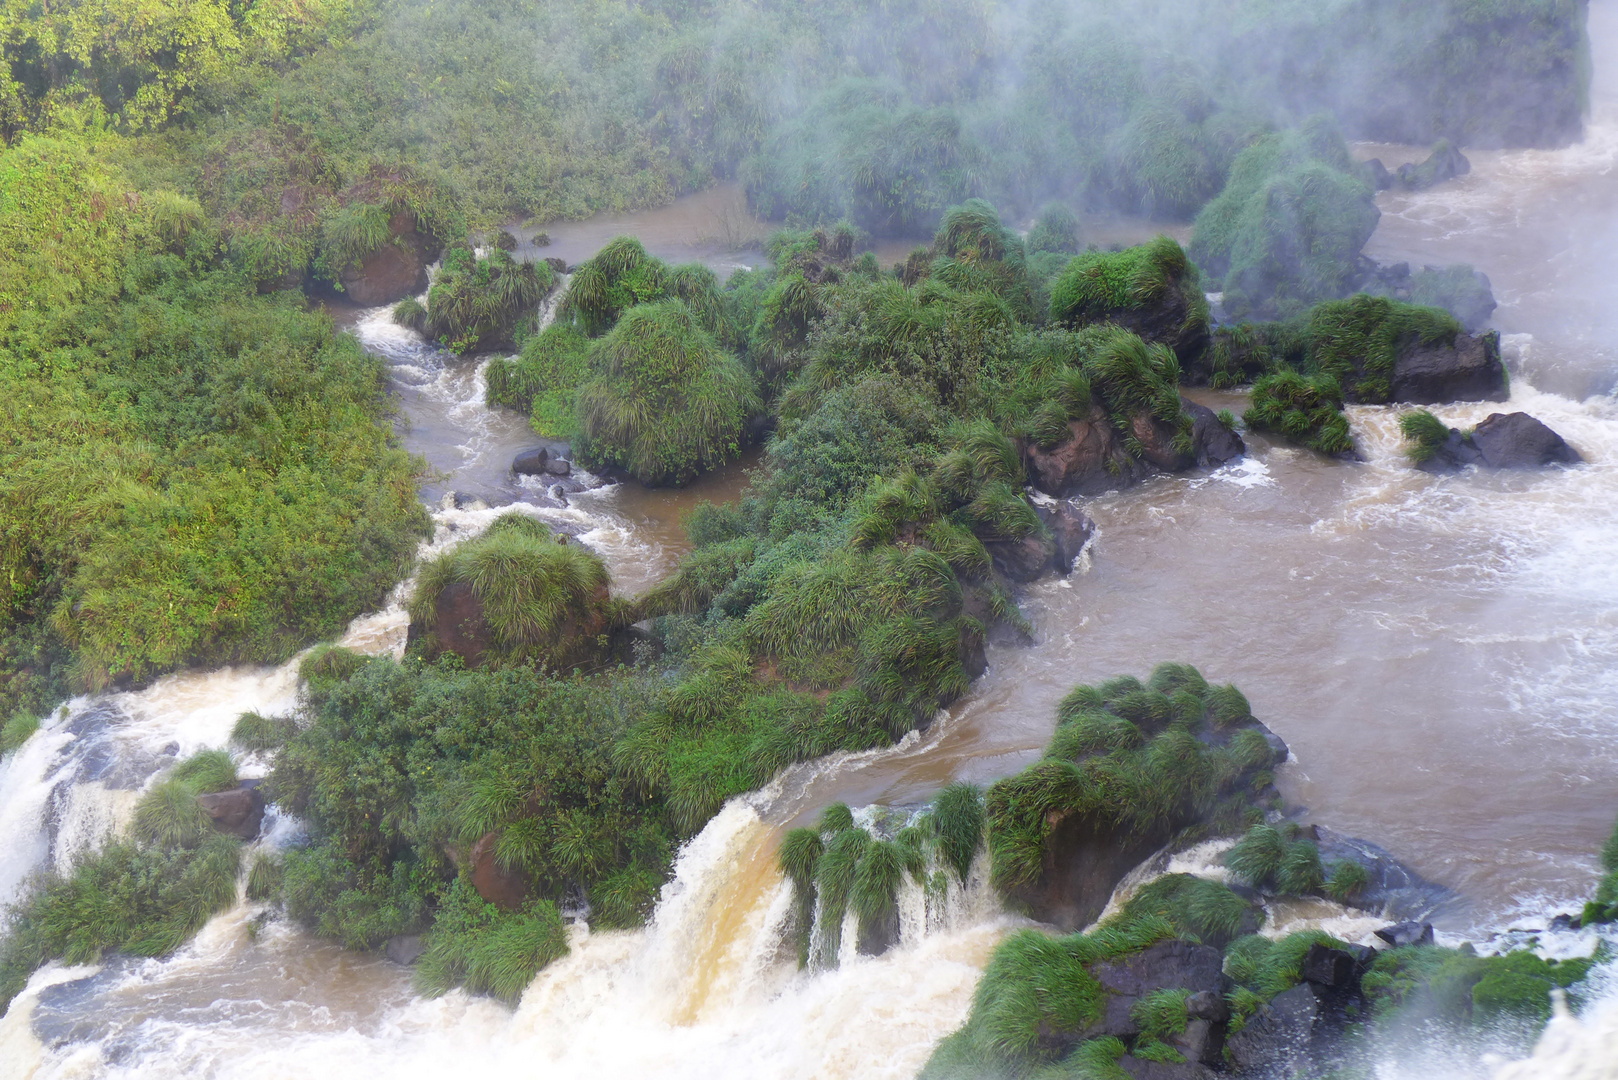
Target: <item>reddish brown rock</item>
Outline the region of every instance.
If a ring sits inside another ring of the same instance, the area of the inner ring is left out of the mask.
[[[467,855],[470,879],[475,889],[484,900],[506,912],[519,910],[527,897],[527,883],[521,876],[501,868],[494,856],[499,833],[491,832],[480,838]]]
[[[265,812],[265,801],[255,786],[245,786],[225,791],[197,796],[196,802],[209,817],[216,831],[250,841],[258,835]]]
[[[1093,495],[1128,486],[1150,474],[1150,469],[1125,451],[1117,432],[1103,409],[1094,406],[1088,419],[1069,422],[1069,438],[1046,450],[1031,444],[1025,454],[1031,480],[1039,490],[1058,497],[1073,495]]]
[[[420,293],[427,288],[427,268],[442,247],[417,230],[415,217],[406,211],[392,215],[389,224],[391,239],[369,255],[339,272],[339,279],[346,294],[354,303],[369,306],[391,303]]]

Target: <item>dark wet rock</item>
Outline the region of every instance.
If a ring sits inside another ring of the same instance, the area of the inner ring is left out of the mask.
[[[516,250],[519,243],[515,235],[508,230],[502,229],[496,232],[493,238],[493,246],[500,250],[508,252]]]
[[[570,273],[572,269],[563,259],[552,257],[547,257],[543,260],[557,275],[564,275]]]
[[[1065,576],[1071,573],[1074,563],[1093,534],[1095,524],[1076,504],[1068,500],[1062,500],[1051,506],[1035,506],[1036,512],[1049,531],[1056,544],[1055,565],[1058,573]]]
[[[1118,1060],[1118,1066],[1134,1080],[1213,1080],[1218,1075],[1205,1066],[1193,1060],[1182,1063],[1160,1062],[1136,1058],[1131,1055],[1126,1055]]]
[[[265,812],[265,801],[255,784],[221,792],[199,795],[196,799],[197,804],[209,816],[215,831],[247,840],[257,837]]]
[[[414,216],[405,211],[393,215],[389,223],[390,239],[369,255],[339,272],[339,280],[349,299],[358,304],[369,306],[391,303],[421,293],[428,285],[427,266],[441,253],[442,245],[417,230]]]
[[[559,456],[552,455],[546,461],[544,467],[545,473],[552,476],[565,477],[571,474],[572,466],[570,461]]]
[[[973,629],[963,630],[960,636],[958,658],[964,672],[970,680],[975,680],[980,677],[987,671],[986,639],[982,631]],[[983,620],[985,625],[989,624],[990,620]]]
[[[1253,1014],[1240,1031],[1229,1036],[1225,1043],[1225,1055],[1237,1073],[1270,1070],[1285,1073],[1307,1060],[1316,1032],[1316,1027],[1324,1015],[1319,990],[1311,984],[1303,983],[1280,994]]]
[[[1227,1021],[1229,1017],[1229,1008],[1227,1000],[1221,992],[1210,989],[1195,992],[1186,999],[1187,1016],[1219,1023]]]
[[[518,475],[545,475],[551,452],[543,446],[522,451],[513,459],[512,471]]]
[[[489,644],[487,627],[484,621],[482,604],[475,595],[470,584],[463,582],[451,582],[444,586],[437,599],[433,630],[439,650],[460,654],[468,667],[478,667]]]
[[[1185,1030],[1170,1040],[1170,1045],[1184,1056],[1188,1063],[1205,1063],[1210,1065],[1220,1063],[1225,1033],[1225,1026],[1205,1019],[1190,1019]]]
[[[1108,993],[1135,998],[1163,989],[1188,989],[1194,992],[1223,993],[1222,953],[1218,949],[1177,939],[1156,942],[1137,953],[1117,960],[1100,962],[1091,966],[1091,973]]]
[[[1031,481],[1038,490],[1059,498],[1075,495],[1095,495],[1129,486],[1151,475],[1151,466],[1130,456],[1124,449],[1121,439],[1104,410],[1095,407],[1087,420],[1069,422],[1069,437],[1049,449],[1030,444],[1025,455]]]
[[[1372,158],[1362,164],[1367,178],[1375,190],[1380,191],[1390,189],[1393,185],[1393,175],[1386,167],[1380,159]]]
[[[984,542],[996,569],[1011,581],[1032,582],[1056,566],[1058,543],[1052,536],[1035,534],[1016,540],[992,540]]]
[[[1481,335],[1458,333],[1452,345],[1411,343],[1399,351],[1394,363],[1391,401],[1412,404],[1430,404],[1460,401],[1505,401],[1509,395],[1505,370],[1500,355],[1498,333],[1492,331]]]
[[[522,875],[505,870],[498,863],[494,854],[499,832],[490,832],[479,839],[467,853],[468,870],[471,882],[478,893],[485,901],[507,912],[518,910],[527,898],[527,884]]]
[[[1482,455],[1467,433],[1451,428],[1446,439],[1431,456],[1416,466],[1423,471],[1437,473],[1455,471],[1474,464],[1482,465]]]
[[[1300,975],[1303,980],[1329,988],[1341,990],[1351,990],[1358,986],[1359,965],[1356,957],[1346,951],[1325,946],[1317,943],[1311,946],[1301,962]]]
[[[422,936],[417,934],[399,935],[389,938],[385,946],[385,954],[390,961],[405,966],[413,965],[426,950]]]
[[[896,907],[883,918],[869,924],[862,920],[857,937],[856,948],[859,955],[872,956],[881,955],[900,941],[900,917]]]
[[[1177,472],[1194,467],[1197,459],[1194,450],[1188,452],[1180,449],[1177,444],[1180,433],[1178,428],[1143,412],[1135,416],[1131,423],[1131,431],[1141,448],[1141,456],[1147,463],[1164,472]]]
[[[1582,456],[1565,442],[1563,438],[1539,420],[1525,413],[1516,412],[1508,414],[1493,413],[1472,430],[1471,439],[1487,467],[1499,469],[1538,468],[1554,464],[1578,464],[1583,462]]]
[[[531,238],[531,243],[536,247],[545,247],[551,245],[551,239],[547,232],[542,231],[534,234]]]
[[[1455,899],[1455,894],[1447,887],[1428,881],[1402,863],[1385,849],[1371,842],[1341,834],[1325,826],[1316,825],[1316,840],[1324,863],[1345,860],[1357,862],[1367,870],[1368,884],[1352,899],[1352,903],[1364,910],[1381,912],[1390,917],[1408,919],[1425,919]]]
[[[1410,191],[1424,190],[1456,177],[1468,174],[1471,168],[1469,160],[1452,143],[1442,139],[1434,148],[1428,158],[1419,163],[1407,163],[1399,166],[1393,173],[1391,186]]]
[[[1579,930],[1582,925],[1582,916],[1578,914],[1568,914],[1564,913],[1554,916],[1550,922],[1551,931],[1572,930]]]
[[[1204,467],[1220,465],[1243,456],[1246,451],[1245,444],[1238,434],[1223,423],[1212,409],[1182,397],[1182,407],[1193,419],[1192,440],[1196,465]]]
[[[1431,923],[1412,921],[1405,921],[1376,930],[1374,935],[1391,946],[1397,948],[1433,944],[1434,932]]]

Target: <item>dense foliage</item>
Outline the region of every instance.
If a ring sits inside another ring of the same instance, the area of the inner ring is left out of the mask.
[[[427,519],[414,494],[414,467],[383,425],[382,366],[320,316],[289,300],[261,296],[218,260],[217,235],[194,204],[171,192],[142,195],[104,156],[105,143],[31,138],[0,154],[0,500],[0,555],[8,590],[0,610],[0,706],[50,707],[69,687],[99,688],[116,679],[143,679],[181,664],[279,660],[380,602],[411,558]]]

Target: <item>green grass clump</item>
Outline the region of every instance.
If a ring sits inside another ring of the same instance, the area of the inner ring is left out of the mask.
[[[1385,404],[1391,397],[1395,363],[1400,350],[1412,344],[1450,345],[1461,331],[1460,324],[1448,312],[1359,293],[1347,299],[1318,304],[1309,311],[1305,328],[1310,366],[1316,371],[1336,379],[1348,401]]]
[[[1412,273],[1410,284],[1410,300],[1412,304],[1445,310],[1455,317],[1468,332],[1477,333],[1483,329],[1497,305],[1488,278],[1464,263],[1439,267],[1424,267]]]
[[[1237,319],[1289,317],[1322,300],[1335,299],[1351,291],[1360,252],[1374,230],[1379,216],[1371,186],[1360,176],[1340,132],[1328,117],[1316,117],[1299,128],[1261,137],[1235,159],[1223,191],[1198,213],[1190,253],[1203,270],[1222,282],[1225,311]]]
[[[1146,687],[1135,677],[1120,677],[1096,687],[1075,688],[1058,707],[1059,726],[1043,761],[990,787],[987,798],[988,836],[996,887],[1013,894],[1036,881],[1043,871],[1046,839],[1057,824],[1072,818],[1101,834],[1125,839],[1170,834],[1232,800],[1241,801],[1243,781],[1253,781],[1274,762],[1274,752],[1257,729],[1220,727],[1210,716],[1209,699],[1220,695],[1189,665],[1163,665],[1153,674],[1156,684],[1176,689],[1173,696]],[[1220,916],[1210,902],[1208,932],[1219,933]]]
[[[255,712],[243,712],[233,727],[230,739],[232,744],[251,752],[273,751],[284,745],[295,729],[294,723],[288,718],[265,717]]]
[[[1400,433],[1413,444],[1405,452],[1411,461],[1418,464],[1432,459],[1450,436],[1450,428],[1430,412],[1418,409],[1400,417]]]
[[[573,439],[578,429],[577,390],[589,377],[589,341],[574,325],[553,324],[525,343],[519,356],[515,359],[497,358],[491,360],[486,370],[486,400],[489,405],[504,405],[529,414],[535,432],[548,438]]]
[[[238,783],[234,763],[225,751],[201,751],[180,762],[152,787],[137,804],[130,828],[131,836],[141,844],[169,850],[195,848],[212,834],[211,820],[196,802],[198,795],[233,789]]]
[[[453,884],[424,943],[426,948],[415,968],[416,987],[427,996],[439,996],[458,986],[515,1004],[540,969],[568,952],[567,934],[555,904],[545,900],[530,901],[520,912],[504,913],[482,900],[465,877]]]
[[[1582,918],[1583,924],[1590,925],[1618,920],[1618,826],[1616,826],[1601,850],[1601,865],[1606,874],[1599,881],[1595,897],[1585,905]]]
[[[932,828],[944,860],[964,886],[972,862],[982,843],[984,828],[983,796],[981,790],[969,783],[957,782],[942,789],[933,802]]]
[[[1289,370],[1260,378],[1254,385],[1250,407],[1244,412],[1243,420],[1251,428],[1275,432],[1323,453],[1337,455],[1352,452],[1353,444],[1346,416],[1342,413],[1343,397],[1341,387],[1336,378],[1328,374],[1306,376]]]
[[[624,312],[634,307],[678,298],[707,333],[725,337],[725,308],[714,273],[698,263],[673,267],[646,252],[639,239],[622,235],[608,242],[597,254],[576,268],[556,312],[556,325],[571,326],[590,339],[600,337],[612,330]]]
[[[1091,251],[1072,258],[1051,286],[1049,314],[1053,323],[1074,326],[1110,321],[1138,332],[1147,333],[1147,324],[1133,315],[1179,311],[1178,319],[1165,325],[1151,323],[1154,339],[1170,345],[1177,353],[1200,352],[1208,336],[1209,309],[1201,288],[1199,272],[1179,243],[1164,234],[1147,243],[1115,253]]]
[[[1254,888],[1273,889],[1280,895],[1299,896],[1318,894],[1326,888],[1326,881],[1317,845],[1308,840],[1287,838],[1280,829],[1266,824],[1254,825],[1225,856],[1225,862],[1235,876]]]
[[[1374,1016],[1383,1021],[1399,1016],[1461,1027],[1513,1028],[1526,1042],[1532,1040],[1552,1014],[1551,995],[1554,988],[1569,989],[1583,981],[1596,961],[1592,958],[1560,961],[1543,959],[1527,949],[1491,956],[1478,956],[1468,945],[1456,950],[1432,945],[1385,951],[1379,955],[1362,982]]]
[[[1327,869],[1324,891],[1331,898],[1340,902],[1347,903],[1356,899],[1370,883],[1369,871],[1363,865],[1350,860],[1336,860]]]
[[[1221,884],[1183,874],[1168,874],[1153,880],[1136,892],[1123,907],[1124,919],[1134,919],[1150,915],[1168,919],[1180,936],[1220,948],[1240,935],[1250,920],[1263,921],[1262,910]]]
[[[554,286],[554,273],[547,263],[515,262],[507,252],[496,249],[486,258],[477,258],[468,248],[454,246],[444,254],[439,272],[428,293],[425,311],[417,301],[404,300],[394,309],[394,319],[455,352],[490,351],[508,348],[537,331],[537,306]]]
[[[0,755],[8,754],[20,748],[40,727],[40,719],[25,710],[17,709],[0,729]]]
[[[578,545],[559,542],[543,524],[525,515],[510,513],[496,520],[483,534],[448,551],[423,566],[408,606],[413,622],[430,632],[437,629],[439,599],[450,585],[468,586],[479,607],[482,653],[472,659],[499,665],[540,661],[559,667],[588,661],[601,650],[599,639],[614,625],[618,612],[609,595],[609,575],[600,557]],[[442,632],[432,639],[442,648]],[[461,628],[445,628],[444,633],[461,632]]]
[[[673,299],[631,308],[590,354],[592,378],[578,391],[579,452],[588,459],[623,468],[647,485],[684,483],[732,458],[741,449],[744,424],[761,406],[753,380],[734,358],[721,351],[684,301]]]
[[[1191,992],[1182,988],[1169,988],[1151,992],[1138,999],[1130,1010],[1130,1016],[1140,1028],[1142,1036],[1147,1040],[1165,1042],[1185,1031],[1188,1023],[1186,1001]]]
[[[1321,931],[1299,931],[1275,941],[1254,934],[1237,939],[1226,948],[1224,972],[1237,987],[1256,995],[1258,1001],[1267,1001],[1300,982],[1304,957],[1312,946],[1318,944],[1337,949],[1347,949],[1347,944]]]

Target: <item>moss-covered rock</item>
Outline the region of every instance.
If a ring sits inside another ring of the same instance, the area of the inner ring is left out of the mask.
[[[1220,284],[1226,313],[1236,319],[1290,317],[1314,303],[1347,295],[1358,285],[1360,252],[1380,220],[1372,187],[1351,158],[1341,134],[1329,119],[1317,118],[1297,129],[1265,136],[1243,151],[1233,164],[1224,190],[1197,215],[1190,251],[1199,266]]]
[[[1198,271],[1179,244],[1168,236],[1160,236],[1149,243],[1117,252],[1090,251],[1071,260],[1050,288],[1050,319],[1055,323],[1072,327],[1108,321],[1138,335],[1145,341],[1167,345],[1183,363],[1202,354],[1208,344],[1209,312]]]
[[[515,346],[537,330],[538,306],[555,285],[554,273],[547,263],[515,262],[506,251],[497,249],[482,259],[465,247],[454,247],[447,251],[424,306],[412,298],[401,301],[394,311],[394,319],[457,353],[504,350]]]
[[[1348,423],[1343,411],[1343,397],[1340,385],[1332,375],[1305,376],[1293,371],[1282,371],[1259,379],[1254,383],[1249,406],[1242,419],[1251,428],[1275,433],[1329,455],[1351,455],[1354,451]]]
[[[408,607],[411,615],[410,640],[427,657],[453,651],[472,667],[541,662],[555,669],[599,663],[609,653],[609,634],[622,620],[609,594],[609,574],[598,555],[551,533],[543,524],[515,512],[496,520],[483,534],[456,547],[422,566]]]
[[[720,349],[697,315],[683,300],[673,298],[630,308],[590,353],[591,379],[578,390],[579,441],[576,448],[584,461],[622,469],[648,485],[685,483],[733,458],[741,450],[746,423],[761,405],[753,379],[734,357]]]
[[[1123,875],[1181,830],[1218,820],[1237,823],[1269,784],[1269,770],[1286,756],[1283,744],[1252,717],[1244,698],[1231,687],[1213,688],[1189,665],[1161,664],[1147,685],[1129,676],[1072,690],[1059,707],[1057,730],[1042,761],[990,788],[988,799],[989,842],[995,883],[1005,895],[1043,921],[1071,929],[1095,920]]]

